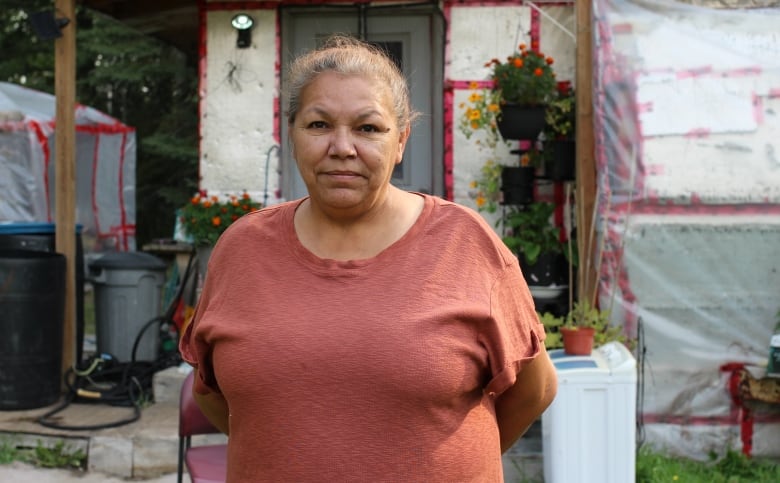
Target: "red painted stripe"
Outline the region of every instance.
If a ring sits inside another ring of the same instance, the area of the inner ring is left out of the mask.
[[[93,150],[92,169],[91,195],[92,203],[92,209],[95,225],[95,230],[97,234],[101,234],[100,218],[99,213],[100,209],[97,200],[96,195],[98,191],[97,187],[99,156],[98,156],[100,140],[100,134],[96,134]]]
[[[44,180],[44,193],[47,216],[47,221],[52,222],[51,206],[49,194],[49,169],[51,158],[50,149],[47,136],[45,134],[40,124],[36,121],[29,121],[29,125],[35,134],[44,156],[43,176]]]
[[[124,197],[124,175],[125,153],[127,138],[127,134],[123,134],[120,150],[119,171],[119,177],[118,181],[119,195],[120,221],[122,227],[124,228],[127,223],[127,218],[126,207]],[[127,234],[123,228],[122,233],[122,237],[120,241],[124,251],[129,251],[129,246]]]

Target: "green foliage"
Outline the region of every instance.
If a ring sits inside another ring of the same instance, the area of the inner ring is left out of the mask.
[[[750,459],[744,455],[732,450],[727,450],[726,454],[720,459],[715,453],[710,453],[710,462],[701,462],[683,458],[671,457],[648,448],[642,448],[639,452],[636,463],[636,483],[664,483],[677,481],[681,483],[771,483],[780,481],[780,466],[773,462]]]
[[[546,141],[547,140],[573,139],[575,132],[576,110],[576,100],[574,90],[570,90],[560,92],[558,97],[548,103],[545,115],[545,119],[546,125],[544,131]]]
[[[192,243],[197,246],[213,246],[229,225],[245,214],[261,208],[262,204],[255,201],[245,192],[240,196],[231,196],[222,200],[215,196],[208,196],[204,190],[193,197],[180,211],[180,218],[185,234],[192,239]]]
[[[194,59],[189,59],[175,49],[105,16],[78,5],[75,22],[77,29],[77,102],[100,110],[135,128],[137,144],[136,177],[136,236],[139,247],[154,238],[171,237],[173,233],[176,209],[185,203],[197,188],[198,132],[198,118],[197,73]],[[28,13],[51,8],[51,0],[0,0],[0,52],[0,79],[50,93],[54,93],[54,42],[37,39],[30,25]]]
[[[561,327],[569,328],[590,327],[595,328],[594,339],[594,346],[600,346],[613,341],[626,343],[626,338],[621,327],[612,325],[610,321],[610,312],[594,307],[587,301],[575,301],[570,311],[564,316],[557,316],[548,312],[538,314],[540,321],[546,330],[545,346],[548,350],[563,347],[562,339],[559,331]]]
[[[506,215],[498,222],[503,223],[507,234],[502,239],[509,249],[524,256],[526,261],[530,265],[534,265],[541,253],[565,253],[568,257],[568,251],[565,244],[560,241],[559,234],[559,229],[552,224],[551,218],[555,209],[555,204],[546,202],[537,202],[522,206],[514,206],[508,209]]]
[[[491,77],[501,95],[502,102],[526,105],[545,105],[556,96],[556,80],[552,67],[553,59],[540,52],[529,51],[524,44],[520,44],[517,50],[503,62],[493,58],[488,64],[494,68]]]
[[[18,448],[7,440],[0,442],[0,464],[9,464],[16,461],[32,464],[36,466],[47,468],[84,468],[86,465],[86,456],[82,450],[73,450],[62,440],[58,441],[52,446],[46,446],[39,440],[35,448]]]

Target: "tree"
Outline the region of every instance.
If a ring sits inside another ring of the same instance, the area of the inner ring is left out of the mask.
[[[179,51],[150,37],[142,35],[109,17],[79,6],[76,13],[77,37],[77,102],[100,110],[135,128],[138,145],[136,168],[136,235],[139,247],[155,238],[169,238],[173,232],[176,209],[185,204],[197,187],[198,125],[197,73],[194,63]],[[30,12],[51,9],[52,0],[0,0],[0,52],[0,79],[49,93],[54,93],[54,42],[39,39],[32,30],[29,20]]]

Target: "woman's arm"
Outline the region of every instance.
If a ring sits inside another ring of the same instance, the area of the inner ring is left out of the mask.
[[[496,414],[500,435],[502,453],[508,450],[527,430],[553,401],[557,391],[557,373],[546,351],[543,347],[540,353],[518,373],[516,383],[499,396],[495,403]]]
[[[211,392],[205,395],[197,393],[193,389],[193,396],[198,405],[203,413],[212,424],[223,433],[229,434],[229,412],[227,402],[221,394]],[[197,368],[194,376],[197,380]]]

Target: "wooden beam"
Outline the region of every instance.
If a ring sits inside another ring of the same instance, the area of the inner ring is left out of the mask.
[[[67,18],[70,22],[61,29],[62,36],[55,40],[55,87],[56,109],[55,144],[55,250],[66,257],[65,309],[63,331],[62,374],[76,363],[76,255],[76,214],[75,117],[76,40],[75,0],[55,0],[55,16]]]
[[[578,276],[578,300],[588,299],[593,304],[595,300],[597,288],[597,272],[592,261],[596,239],[593,222],[593,215],[595,207],[596,185],[595,150],[593,119],[592,16],[592,0],[575,1],[575,9],[577,32],[575,92],[576,96],[576,189],[575,196],[579,263]]]

